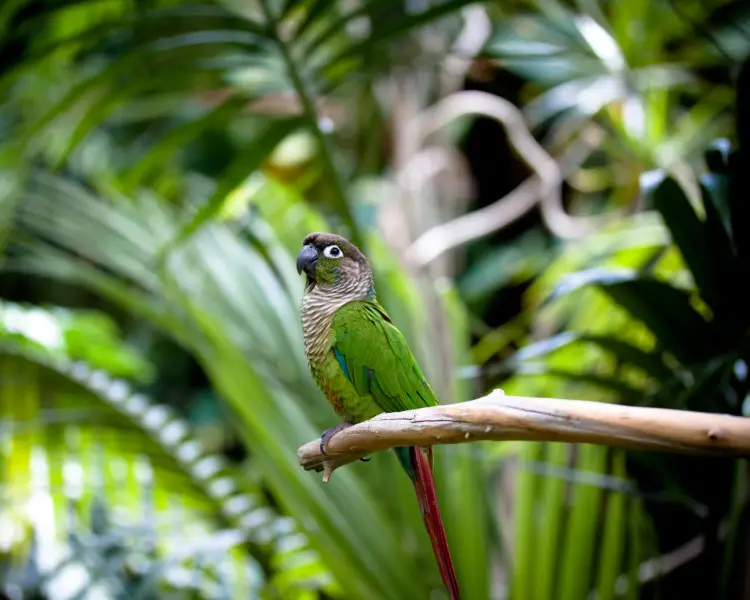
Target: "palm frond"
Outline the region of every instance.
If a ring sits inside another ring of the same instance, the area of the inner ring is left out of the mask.
[[[166,560],[179,564],[205,556],[205,564],[194,569],[231,569],[226,584],[243,596],[277,584],[264,581],[260,564],[273,562],[278,579],[296,571],[295,584],[307,586],[327,586],[330,582],[318,558],[292,520],[281,516],[269,506],[261,489],[243,477],[218,456],[205,451],[191,433],[191,427],[171,409],[134,390],[126,380],[114,378],[99,367],[68,357],[64,343],[81,323],[81,316],[65,311],[52,312],[4,303],[0,315],[3,326],[0,347],[3,389],[4,436],[12,451],[4,463],[2,482],[5,518],[12,516],[19,523],[29,523],[38,544],[46,544],[28,559],[40,562],[41,580],[51,582],[70,566],[71,537],[81,536],[78,521],[96,529],[97,512],[106,511],[108,521],[121,528],[123,535],[152,540],[159,556],[154,568]],[[196,534],[206,536],[206,543],[195,545],[191,556],[177,550]],[[114,339],[108,339],[110,354],[100,353],[93,363],[112,365],[112,354],[119,351]],[[211,551],[212,540],[223,527],[230,543]],[[129,553],[141,544],[127,543]],[[96,578],[89,559],[89,576]],[[23,511],[30,501],[35,509]],[[85,552],[97,554],[92,546]]]
[[[349,597],[369,597],[373,590],[383,597],[419,597],[427,587],[440,586],[437,572],[420,579],[410,578],[404,566],[413,560],[400,541],[406,533],[424,549],[423,558],[434,570],[407,479],[400,493],[384,499],[380,482],[402,478],[392,457],[379,456],[370,463],[347,469],[327,487],[298,467],[295,448],[316,436],[331,422],[332,413],[310,377],[304,357],[296,304],[302,288],[292,292],[286,283],[294,278],[294,260],[279,248],[273,267],[247,239],[260,224],[241,235],[218,223],[209,223],[169,254],[161,271],[153,270],[160,240],[170,240],[193,215],[143,197],[136,204],[98,201],[78,185],[44,174],[38,174],[25,203],[18,206],[17,221],[26,234],[17,237],[25,256],[7,264],[8,268],[37,272],[85,285],[146,319],[195,354],[213,384],[237,416],[237,429],[276,499],[301,525]],[[400,501],[407,507],[405,515],[394,522],[393,512]]]

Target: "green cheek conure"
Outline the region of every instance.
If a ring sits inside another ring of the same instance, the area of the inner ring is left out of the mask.
[[[366,258],[357,247],[342,237],[327,233],[311,233],[305,238],[297,260],[298,272],[306,272],[307,284],[301,305],[305,350],[313,377],[343,422],[337,426],[322,433],[321,448],[323,454],[331,436],[347,426],[367,420],[382,412],[395,412],[436,405],[438,401],[402,335],[376,298],[371,268]],[[438,506],[432,473],[432,448],[426,448],[426,455],[417,447],[395,448],[398,458],[414,485],[426,528],[429,535],[442,578],[453,600],[459,600],[459,590]]]

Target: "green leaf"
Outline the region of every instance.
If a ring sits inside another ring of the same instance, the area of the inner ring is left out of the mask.
[[[549,263],[552,254],[545,236],[539,231],[533,229],[530,233],[523,235],[509,243],[489,249],[476,258],[459,277],[459,287],[464,297],[470,302],[485,298],[501,288],[533,278],[537,274]]]
[[[560,546],[561,550],[560,579],[557,596],[561,600],[579,600],[587,595],[591,584],[595,552],[595,544],[598,536],[600,507],[604,491],[600,487],[577,483],[573,485],[570,503],[570,512],[564,538]],[[605,473],[606,460],[609,449],[601,446],[582,444],[577,447],[576,467],[581,470],[596,473]]]
[[[39,474],[30,461],[34,452],[43,451],[49,465],[48,498],[58,520],[58,542],[63,543],[72,508],[82,521],[68,535],[67,541],[80,551],[97,553],[83,538],[90,534],[112,533],[111,511],[115,508],[128,527],[148,528],[137,535],[148,535],[154,544],[156,562],[183,562],[162,538],[179,533],[140,520],[144,509],[165,524],[184,518],[203,530],[205,539],[229,524],[234,528],[235,550],[217,561],[242,597],[250,597],[260,571],[256,564],[251,579],[231,570],[238,554],[244,569],[251,555],[264,562],[277,561],[277,571],[286,572],[295,562],[287,559],[287,568],[278,560],[280,556],[294,557],[299,568],[305,565],[312,575],[320,571],[320,559],[296,526],[269,506],[263,489],[230,468],[220,456],[204,451],[187,423],[168,408],[131,389],[126,381],[110,378],[107,373],[38,346],[32,349],[0,334],[0,372],[5,383],[1,408],[5,432],[14,452],[14,470],[0,469],[0,481],[5,492],[22,502],[30,497],[29,479],[38,483]],[[123,477],[147,465],[153,476],[149,484],[141,476],[134,487],[125,484]],[[92,577],[106,565],[111,577],[117,577],[118,570],[113,562],[83,563]],[[297,579],[299,583],[318,589],[327,587],[326,582],[312,577]],[[78,467],[84,477],[76,484],[61,463]],[[71,496],[71,486],[82,486],[82,503]],[[35,400],[39,397],[48,398],[53,409],[44,409]],[[136,547],[123,540],[121,559]],[[158,507],[159,496],[168,496],[170,502]],[[19,543],[14,550],[23,552]]]
[[[703,360],[712,355],[718,350],[717,344],[721,341],[711,327],[691,304],[689,294],[660,280],[642,278],[611,284],[600,284],[602,290],[631,314],[649,327],[656,337],[659,346],[670,352],[683,364],[689,364]]]
[[[558,350],[577,343],[591,343],[611,353],[622,363],[636,367],[660,382],[670,381],[675,377],[675,373],[665,364],[663,354],[658,351],[647,351],[621,339],[611,336],[580,334],[568,331],[526,346],[514,354],[507,364],[525,373],[534,373],[536,368],[540,368],[537,363],[529,362],[534,360],[544,358]],[[602,377],[593,377],[589,374],[580,374],[582,378],[577,380],[586,381],[605,388],[612,389],[616,378]],[[638,392],[628,386],[616,389],[626,391],[631,399],[637,396]],[[545,366],[543,372],[548,373],[554,371]],[[573,377],[567,371],[565,377]]]
[[[96,105],[92,106],[93,116],[85,115],[79,124],[75,139],[68,141],[68,153],[90,128],[98,124],[103,116],[118,102],[128,94],[134,94],[139,89],[144,89],[149,85],[158,83],[174,86],[177,81],[189,81],[194,77],[194,73],[164,72],[151,76],[148,81],[137,80],[131,89],[124,92],[117,87],[124,74],[143,65],[145,61],[153,61],[160,65],[157,55],[167,53],[175,48],[166,46],[166,41],[162,46],[154,48],[140,48],[116,58],[97,73],[73,85],[65,95],[40,117],[27,127],[21,140],[22,148],[27,148],[41,132],[58,118],[82,102],[91,94],[99,90],[105,95],[103,106]],[[182,45],[207,45],[213,41],[194,40],[182,40]],[[217,36],[221,37],[220,31]]]
[[[160,271],[153,272],[153,256],[162,240],[174,238],[181,227],[180,209],[148,195],[131,202],[95,201],[76,184],[54,177],[25,197],[19,208],[19,221],[27,232],[26,265],[51,276],[85,285],[176,340],[197,358],[216,391],[236,418],[232,421],[275,501],[294,517],[344,591],[343,598],[422,598],[441,585],[411,486],[390,453],[375,455],[370,463],[342,468],[326,487],[317,475],[300,470],[295,450],[334,422],[335,415],[315,386],[305,361],[297,305],[299,296],[290,294],[286,282],[296,276],[292,256],[269,265],[266,257],[242,231],[221,222],[210,222],[171,254]],[[420,577],[412,577],[416,565],[430,565]],[[55,239],[54,249],[43,241]],[[445,454],[446,469],[450,463],[450,453]],[[472,572],[485,568],[474,564]]]
[[[663,404],[678,409],[716,412],[739,413],[740,407],[729,404],[724,392],[731,377],[734,363],[734,359],[723,357],[714,358],[703,365],[694,373],[695,380],[689,388],[678,394],[673,395],[669,400],[665,400]]]
[[[648,516],[640,499],[634,498],[628,504],[628,509],[629,540],[627,562],[627,590],[625,596],[626,600],[637,600],[641,599],[640,590],[641,585],[639,574],[640,565],[647,558],[646,529],[648,522]]]
[[[597,267],[585,270],[563,275],[552,291],[547,297],[543,299],[542,306],[547,305],[564,295],[585,287],[596,284],[601,285],[615,284],[634,280],[638,276],[637,272],[631,269],[617,268]]]
[[[715,331],[693,307],[688,293],[660,280],[647,278],[640,278],[629,281],[598,285],[602,290],[631,314],[649,327],[656,337],[658,346],[671,353],[681,362],[686,365],[702,361],[714,354],[718,349],[717,344],[722,343]]]
[[[580,340],[584,342],[590,342],[612,353],[619,361],[637,367],[657,380],[662,382],[674,377],[674,372],[665,364],[663,354],[657,351],[646,351],[630,343],[615,337],[588,335],[581,335]]]
[[[382,11],[384,24],[377,18],[373,18],[375,27],[372,33],[364,40],[346,47],[328,61],[328,66],[322,72],[330,74],[340,68],[340,63],[351,63],[354,70],[366,56],[377,53],[378,45],[449,15],[466,6],[473,3],[473,0],[448,0],[419,13],[409,14],[400,18],[387,18],[393,9],[383,8],[389,4],[375,0],[369,4],[364,6],[361,12],[366,14],[366,9]],[[320,36],[315,42],[314,49],[336,31],[333,26],[327,35]],[[348,70],[344,75],[340,74],[335,81],[347,81],[349,77]],[[347,20],[357,15],[346,16]],[[331,88],[327,86],[326,91],[331,92]],[[315,51],[311,48],[310,53]]]
[[[229,193],[244,180],[263,165],[274,148],[284,139],[305,123],[305,119],[301,117],[296,117],[270,121],[257,136],[255,142],[238,156],[223,172],[212,195],[192,219],[162,251],[167,253],[171,248],[184,242],[203,226],[219,214]]]
[[[686,366],[707,359],[715,353],[727,342],[703,317],[692,305],[688,293],[661,280],[638,274],[629,270],[612,270],[603,268],[583,271],[564,278],[550,297],[555,297],[589,285],[595,285],[650,329],[656,337],[659,348],[669,352]]]
[[[304,13],[304,18],[298,26],[295,32],[295,36],[298,40],[303,37],[310,27],[318,21],[320,17],[325,15],[327,9],[330,10],[331,5],[329,0],[312,0],[308,2],[295,2],[295,0],[288,0],[287,4],[284,8],[281,15],[283,19],[293,9],[298,9],[300,4]]]
[[[564,332],[525,346],[516,353],[513,358],[513,362],[520,363],[533,359],[541,358],[559,349],[567,346],[581,339],[575,332]]]
[[[562,477],[547,477],[540,482],[541,489],[539,493],[541,514],[536,539],[537,552],[535,569],[536,575],[533,579],[533,593],[528,594],[538,600],[555,600],[558,586],[557,574],[561,556],[560,549],[563,538],[567,503],[566,495],[568,484]],[[570,450],[574,447],[569,444],[557,443],[545,443],[546,458],[545,465],[562,468],[567,467],[570,460]]]
[[[368,40],[370,45],[391,39],[399,35],[414,31],[425,25],[457,12],[464,7],[473,3],[473,0],[448,0],[438,3],[434,3],[426,10],[406,15],[399,19],[391,19],[386,21],[387,25],[377,26]]]
[[[566,381],[589,385],[607,391],[612,392],[619,401],[632,405],[641,405],[649,395],[647,391],[637,389],[621,381],[619,377],[590,373],[576,372],[534,363],[525,363],[516,369],[516,373],[521,376],[544,375],[561,378]]]
[[[716,264],[719,257],[713,253],[709,240],[709,232],[706,225],[699,219],[682,188],[673,178],[665,177],[651,192],[654,206],[660,213],[684,259],[703,298],[716,314],[722,311],[725,285],[721,278],[721,273]]]
[[[745,309],[748,303],[748,292],[744,287],[735,285],[741,279],[741,272],[735,252],[736,241],[731,230],[728,196],[728,183],[724,175],[715,175],[701,177],[701,191],[706,213],[705,227],[708,247],[721,300],[721,309],[716,313],[715,318],[729,328],[743,328],[749,322],[750,316]]]
[[[623,570],[624,556],[626,544],[626,528],[627,524],[626,513],[627,496],[620,491],[610,490],[607,494],[604,519],[605,519],[602,546],[597,562],[597,600],[615,600],[617,596],[617,580]],[[623,479],[627,479],[626,464],[626,454],[622,451],[618,450],[613,453],[612,460],[613,464],[612,475]]]
[[[515,535],[510,588],[510,600],[525,600],[528,596],[529,590],[534,589],[534,583],[536,568],[536,550],[534,542],[538,528],[538,522],[535,509],[536,501],[542,482],[542,478],[531,470],[522,468],[516,473],[514,502],[515,503],[513,531]],[[538,442],[527,442],[521,449],[519,459],[524,462],[537,462],[542,458],[545,444]]]
[[[22,196],[22,188],[23,180],[20,173],[7,170],[0,170],[0,252],[4,252],[5,248],[12,226],[16,204]]]
[[[729,203],[729,178],[727,174],[719,173],[706,173],[700,177],[701,189],[703,193],[703,199],[706,212],[707,220],[712,219],[716,220],[723,230],[725,235],[730,241],[730,248],[733,248],[733,235],[731,220],[731,209]]]
[[[248,101],[242,97],[231,97],[212,110],[208,111],[203,115],[174,129],[151,148],[138,162],[123,175],[123,182],[126,189],[132,189],[146,180],[150,173],[160,168],[171,156],[204,131],[222,124],[232,118],[241,106]]]

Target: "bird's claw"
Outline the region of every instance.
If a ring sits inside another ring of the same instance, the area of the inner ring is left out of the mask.
[[[347,422],[342,422],[334,427],[324,430],[321,436],[320,447],[320,451],[323,455],[327,455],[326,449],[330,441],[331,437],[337,433],[353,425],[353,423]]]

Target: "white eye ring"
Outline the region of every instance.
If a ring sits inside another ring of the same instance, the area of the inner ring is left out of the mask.
[[[340,248],[336,245],[331,245],[326,247],[323,251],[324,257],[334,259],[338,259],[343,257],[343,253]]]

